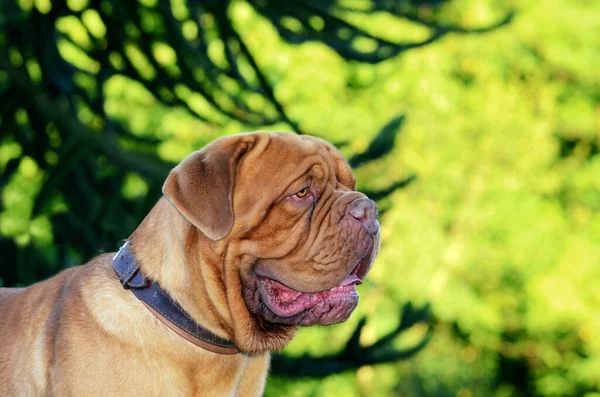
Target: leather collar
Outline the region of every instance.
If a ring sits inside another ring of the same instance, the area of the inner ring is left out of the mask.
[[[129,248],[130,243],[126,242],[113,258],[112,265],[124,289],[130,290],[144,305],[151,312],[163,323],[179,335],[195,345],[214,353],[230,355],[240,353],[235,344],[214,334],[194,321],[189,314],[182,309],[155,281],[151,280],[144,275]]]

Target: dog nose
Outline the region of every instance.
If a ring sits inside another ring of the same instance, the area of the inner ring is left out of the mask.
[[[356,200],[355,200],[348,205],[346,209],[346,213],[363,224],[369,233],[373,234],[377,232],[379,228],[379,224],[377,219],[378,213],[375,202],[367,198],[361,198]]]

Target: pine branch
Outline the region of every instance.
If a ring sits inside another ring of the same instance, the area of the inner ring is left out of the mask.
[[[419,342],[409,348],[401,349],[394,348],[392,344],[400,335],[418,323],[427,323],[430,319],[430,313],[428,305],[420,309],[415,310],[409,302],[402,308],[400,323],[396,328],[369,346],[360,345],[359,340],[366,323],[366,319],[361,319],[342,350],[335,354],[316,357],[306,355],[294,357],[283,355],[275,355],[273,358],[272,371],[277,374],[298,377],[322,378],[334,374],[357,369],[364,366],[394,362],[412,357],[430,342],[433,330],[429,328]]]
[[[160,181],[164,180],[171,167],[156,158],[152,158],[136,153],[126,153],[120,148],[109,143],[104,136],[91,129],[72,116],[50,98],[40,87],[33,84],[24,70],[13,67],[5,56],[0,56],[0,66],[7,70],[11,79],[17,84],[22,91],[26,92],[30,102],[47,121],[53,123],[60,129],[64,129],[78,135],[73,144],[75,146],[81,142],[94,146],[107,156],[110,160],[126,169],[130,169],[151,180]]]

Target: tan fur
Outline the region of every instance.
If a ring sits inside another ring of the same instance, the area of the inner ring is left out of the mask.
[[[171,173],[164,187],[164,195],[129,239],[132,251],[146,275],[155,280],[199,323],[217,335],[234,341],[244,354],[221,355],[206,351],[188,342],[166,327],[129,292],[122,288],[111,266],[112,254],[104,254],[82,266],[66,270],[51,279],[23,289],[0,289],[0,395],[7,396],[259,396],[263,393],[270,360],[269,352],[283,348],[293,336],[297,327],[263,323],[250,312],[241,296],[258,258],[291,285],[310,291],[319,291],[336,285],[350,270],[347,257],[336,259],[328,269],[318,261],[322,251],[336,254],[327,233],[341,208],[361,194],[352,191],[355,182],[347,164],[333,147],[320,140],[283,133],[273,134],[260,133],[220,139],[187,159]],[[323,209],[309,225],[280,201],[281,194],[289,190],[303,167],[309,171],[324,198]],[[370,261],[375,257],[379,241],[376,235]]]

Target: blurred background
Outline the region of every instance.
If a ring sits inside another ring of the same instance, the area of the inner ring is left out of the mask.
[[[368,280],[360,287],[361,301],[356,313],[342,326],[304,328],[282,354],[275,356],[266,396],[600,396],[600,2],[594,0],[74,0],[3,0],[0,4],[0,286],[24,286],[81,263],[102,252],[114,251],[138,224],[160,196],[161,184],[170,168],[190,152],[223,135],[256,130],[288,130],[322,137],[338,145],[355,169],[360,189],[378,201],[381,210],[382,250]]]

